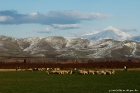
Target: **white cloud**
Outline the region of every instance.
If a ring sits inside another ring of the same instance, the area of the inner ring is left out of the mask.
[[[42,33],[51,33],[53,31],[49,28],[47,27],[43,30],[39,30],[33,32]]]
[[[92,12],[84,13],[86,12],[72,11],[52,11],[48,13],[44,14],[38,12],[34,12],[29,14],[20,14],[16,12],[18,11],[12,10],[6,10],[4,11],[0,11],[0,16],[1,16],[0,20],[0,24],[18,24],[35,23],[48,25],[57,24],[75,24],[79,23],[84,20],[94,20],[103,19],[111,17],[112,16],[108,14],[104,14]],[[12,18],[12,20],[7,20],[11,18]]]
[[[80,19],[86,20],[95,19],[101,19],[111,17],[111,15],[106,14],[94,13],[96,12],[85,13],[74,11],[76,12],[72,12],[75,18],[76,17]]]
[[[102,31],[100,30],[86,30],[88,31],[83,31],[79,33],[80,32],[71,32],[69,33],[77,37],[78,36],[79,37],[80,36],[91,35],[96,34]]]
[[[51,16],[55,16],[59,15],[57,16],[61,15],[65,16],[64,15],[70,18],[78,19],[83,20],[96,19],[101,19],[110,17],[113,15],[108,14],[104,14],[93,12],[86,13],[82,12],[74,11],[53,11],[49,13],[47,14]]]
[[[9,16],[0,16],[0,22],[5,22],[3,21],[11,20],[13,18]]]
[[[96,34],[102,31],[100,30],[88,30],[84,32],[79,34],[78,32],[77,35],[77,36],[81,36],[90,35]]]
[[[78,24],[53,24],[52,26],[55,28],[62,29],[60,30],[69,29],[74,29],[82,27]]]
[[[90,30],[92,31],[87,31],[83,34],[85,35],[89,35],[96,34],[102,31],[96,30]]]
[[[39,14],[38,12],[34,12],[29,14],[31,16],[35,16]]]

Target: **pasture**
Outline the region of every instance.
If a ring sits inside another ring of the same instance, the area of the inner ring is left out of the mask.
[[[34,71],[32,72],[28,71],[24,71],[0,72],[0,93],[129,93],[131,89],[132,90],[131,93],[139,93],[140,91],[140,72],[139,70],[123,71],[119,71],[119,70],[114,72],[116,73],[113,75],[80,75],[76,73],[71,75],[67,74],[63,75],[55,74],[49,74],[49,75],[44,71]],[[117,90],[122,90],[122,92],[118,92]]]

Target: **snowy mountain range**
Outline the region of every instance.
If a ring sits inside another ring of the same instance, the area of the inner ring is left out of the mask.
[[[59,36],[53,36],[41,38],[37,37],[31,38],[21,38],[17,39],[12,37],[0,35],[0,56],[29,56],[50,57],[81,57],[100,58],[111,57],[115,58],[120,57],[140,57],[140,36],[132,36],[122,31],[111,26],[95,34],[81,35],[83,36],[72,38],[67,38]]]
[[[115,34],[121,38],[125,40],[124,41],[120,41],[111,39],[108,39],[92,40],[81,38],[68,38],[57,36],[53,36],[42,38],[37,37],[35,38],[22,38],[18,39],[11,37],[0,35],[0,56],[20,56],[28,57],[32,56],[47,57],[79,57],[97,58],[103,58],[110,57],[114,58],[125,57],[140,57],[140,42],[136,42],[131,40],[126,40],[124,39],[129,38],[129,35],[122,33],[116,33],[120,31],[118,30],[115,32],[112,31],[111,35],[113,32],[114,36]],[[108,32],[110,31],[111,32],[110,28],[104,30],[102,33]],[[140,38],[133,38],[138,40]],[[106,36],[109,36],[108,33],[107,34]],[[117,39],[120,39],[116,37],[114,37]],[[105,35],[101,35],[104,36],[105,38]],[[92,38],[94,37],[92,36],[91,36]],[[122,36],[123,34],[123,38]]]

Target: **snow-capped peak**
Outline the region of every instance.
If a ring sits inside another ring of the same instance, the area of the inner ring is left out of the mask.
[[[86,38],[94,40],[106,39],[110,39],[119,40],[120,41],[129,39],[129,38],[132,36],[118,29],[111,26],[108,27],[101,31],[95,34],[87,35],[86,34]],[[85,37],[84,35],[83,37]]]
[[[111,26],[110,26],[106,28],[102,31],[110,30],[119,31],[118,29]]]
[[[118,29],[111,26],[108,27],[102,31],[112,31],[117,35],[122,37],[125,38],[131,37],[132,36]]]

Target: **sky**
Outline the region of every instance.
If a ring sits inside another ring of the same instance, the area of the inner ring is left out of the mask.
[[[140,35],[140,28],[139,24],[140,20],[140,0],[0,0],[0,35],[2,35],[14,37],[18,38],[35,37],[59,36],[68,37],[73,37],[85,34],[98,32],[110,26],[112,26],[123,31],[127,33],[136,35]]]

